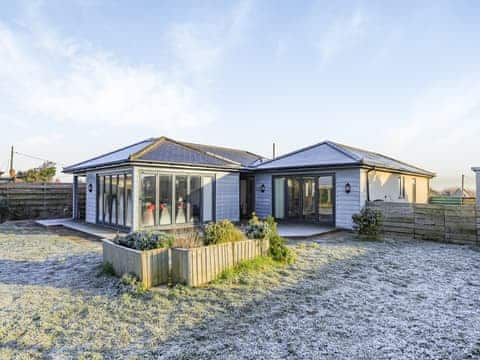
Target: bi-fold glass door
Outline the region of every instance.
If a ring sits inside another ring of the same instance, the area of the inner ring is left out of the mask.
[[[304,175],[300,176],[280,176],[274,177],[273,185],[274,187],[273,192],[274,214],[275,218],[282,220],[308,222],[334,225],[334,214],[335,210],[334,193],[334,175],[314,175],[310,176]]]
[[[113,174],[111,175],[97,175],[97,223],[122,228],[130,228],[132,225],[132,174]]]

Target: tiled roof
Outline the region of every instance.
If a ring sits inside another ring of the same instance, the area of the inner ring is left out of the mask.
[[[108,165],[127,163],[131,161],[141,161],[198,166],[229,168],[247,168],[263,170],[285,168],[348,165],[363,165],[419,174],[427,176],[434,176],[434,173],[422,169],[381,154],[328,141],[313,145],[279,157],[273,160],[266,160],[260,156],[247,151],[215,146],[176,141],[165,137],[146,140],[68,167],[64,168],[64,172],[70,173]]]
[[[238,168],[245,166],[244,163],[250,163],[258,159],[244,151],[231,149],[223,149],[206,145],[183,143],[163,137],[159,138],[148,139],[140,142],[82,162],[71,166],[65,167],[63,171],[69,173],[107,165],[125,163],[132,161],[145,161],[172,164],[170,163],[200,166],[209,166],[229,168]]]
[[[223,147],[200,144],[189,143],[187,142],[182,142],[182,144],[195,148],[207,153],[213,154],[222,158],[228,159],[238,163],[245,167],[251,166],[255,164],[258,160],[264,160],[265,158],[261,156],[247,151],[229,148]]]
[[[359,159],[364,164],[372,166],[384,167],[390,169],[401,171],[423,174],[423,175],[432,176],[436,175],[432,172],[418,167],[404,162],[379,153],[369,151],[345,145],[332,142],[329,143],[342,149],[347,152],[349,152]]]
[[[157,162],[186,164],[195,165],[200,165],[223,166],[230,167],[234,165],[231,161],[227,161],[213,156],[181,143],[166,139],[166,140],[160,142],[149,149],[142,155],[135,158],[135,160],[153,161]]]
[[[381,154],[329,141],[325,141],[293,152],[263,163],[255,167],[257,169],[271,169],[295,167],[336,166],[334,165],[364,165],[383,168],[403,172],[408,172],[428,176],[434,176],[435,174],[431,172]]]
[[[72,172],[83,169],[115,163],[117,163],[128,160],[130,156],[150,145],[156,140],[154,139],[147,139],[142,141],[126,147],[96,157],[73,165],[65,167],[63,170],[65,172]]]

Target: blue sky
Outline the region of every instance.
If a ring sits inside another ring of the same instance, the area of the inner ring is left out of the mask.
[[[404,1],[400,2],[370,1],[292,1],[160,2],[102,1],[90,0],[14,2],[4,0],[0,5],[0,122],[3,128],[0,143],[0,167],[7,168],[9,145],[15,145],[18,151],[67,164],[85,159],[144,138],[164,135],[179,139],[242,148],[268,156],[274,140],[282,153],[327,139],[384,153],[437,172],[438,177],[432,185],[439,187],[458,185],[462,173],[467,174],[467,184],[473,186],[473,176],[469,166],[480,165],[480,71],[478,37],[480,30],[480,3],[476,1]],[[35,161],[18,157],[18,168],[39,165]]]

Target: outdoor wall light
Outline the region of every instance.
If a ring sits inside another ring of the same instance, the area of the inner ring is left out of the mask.
[[[263,194],[264,193],[266,188],[265,189],[265,184],[263,184],[260,186],[260,190]]]
[[[345,191],[348,195],[351,191],[351,187],[350,183],[346,183],[345,186]]]
[[[92,184],[88,184],[88,192],[90,192],[90,194],[93,190],[93,185]]]

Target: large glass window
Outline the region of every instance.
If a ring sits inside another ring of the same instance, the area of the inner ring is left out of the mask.
[[[125,217],[126,221],[125,222],[125,226],[130,227],[132,226],[132,204],[133,206],[132,199],[132,176],[131,174],[127,174],[125,178],[125,194],[126,198],[125,205]]]
[[[285,178],[283,177],[278,177],[280,178],[275,178],[274,183],[274,211],[275,209],[274,217],[278,219],[284,219],[285,215]]]
[[[104,189],[104,180],[103,176],[99,176],[98,178],[97,187],[97,204],[98,210],[97,221],[99,222],[103,222],[103,207],[104,203],[103,199]]]
[[[140,202],[141,218],[140,216],[141,225],[147,227],[157,225],[155,220],[156,216],[155,206],[156,202],[156,175],[142,175],[140,185]]]
[[[105,176],[104,179],[104,186],[105,186],[104,190],[104,194],[103,198],[104,202],[104,210],[103,223],[105,223],[109,224],[111,216],[110,218],[111,211],[110,213],[111,207],[111,187],[110,176]]]
[[[159,178],[159,225],[168,225],[172,223],[172,177],[168,175],[160,175]]]
[[[307,220],[309,219],[314,220],[315,216],[315,178],[308,178],[306,177],[302,179],[303,187],[302,212],[303,218]]]
[[[124,226],[124,218],[125,188],[124,184],[125,176],[123,175],[119,175],[118,177],[118,181],[117,202],[117,224],[121,226]]]
[[[288,218],[297,218],[300,216],[301,208],[301,191],[300,182],[298,178],[288,178],[287,181],[288,203]]]
[[[190,176],[190,193],[189,204],[190,222],[199,223],[201,218],[201,176]]]
[[[123,227],[132,227],[132,174],[115,174],[113,175],[97,175],[97,203],[98,209],[97,222],[99,223]]]
[[[186,208],[187,200],[187,176],[175,176],[175,192],[176,202],[175,213],[176,211],[175,219],[175,223],[178,224],[187,223],[187,206]]]
[[[319,205],[318,203],[319,211],[319,221],[323,223],[332,223],[334,211],[333,206],[333,176],[322,176],[318,178],[319,196]]]
[[[202,190],[203,212],[202,217],[203,222],[208,222],[213,220],[213,177],[202,177]]]
[[[275,218],[279,219],[296,220],[333,225],[334,221],[335,196],[334,191],[334,175],[297,175],[293,176],[282,176],[274,177],[274,189],[273,193],[274,211]]]
[[[118,203],[117,198],[117,187],[118,181],[117,183],[118,178],[117,175],[113,175],[112,177],[111,175],[111,217],[110,224],[115,225],[116,225],[117,219],[117,207]]]

